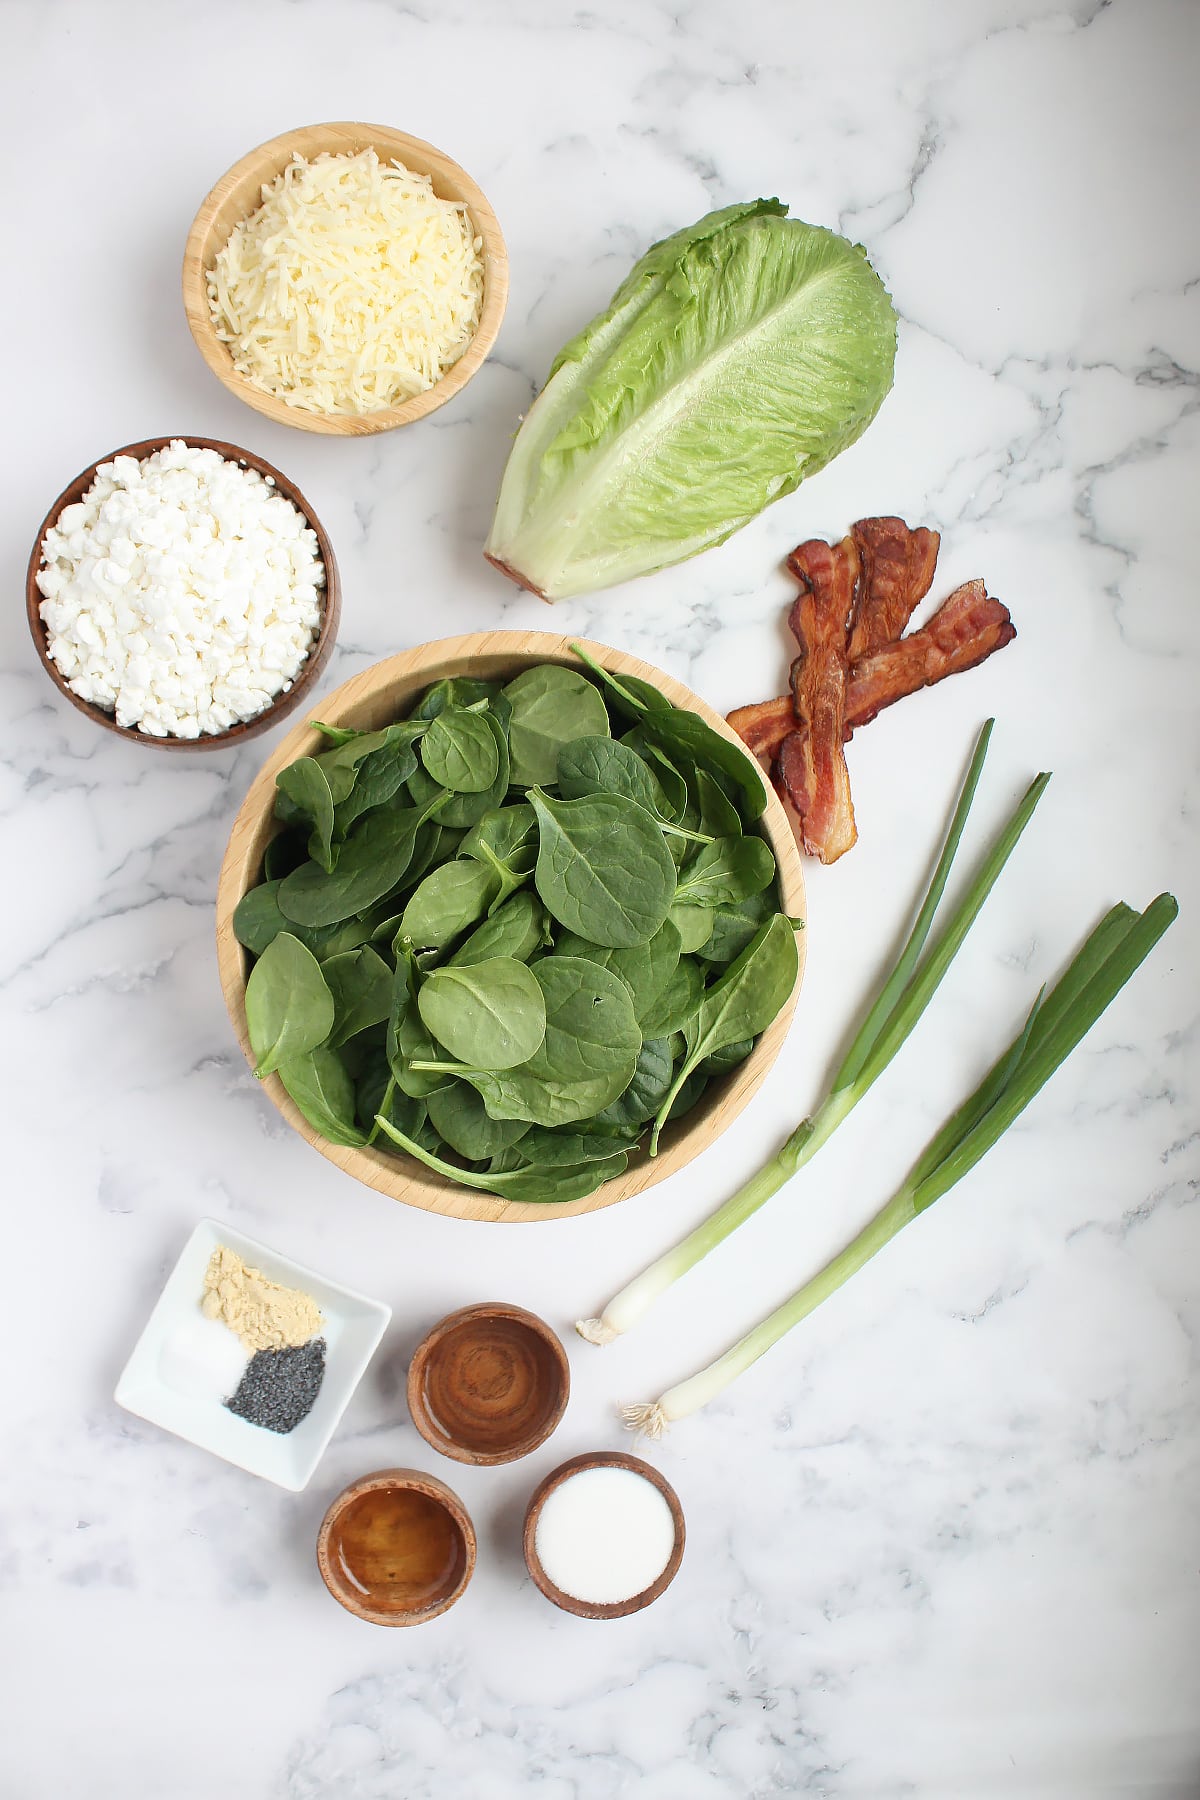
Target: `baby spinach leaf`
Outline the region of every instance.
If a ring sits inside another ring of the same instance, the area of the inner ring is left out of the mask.
[[[494,788],[499,771],[500,755],[497,739],[489,726],[486,716],[447,706],[431,722],[422,739],[420,756],[429,775],[444,788],[455,793],[478,793]]]
[[[294,819],[297,813],[307,819],[311,826],[308,842],[309,855],[328,872],[332,871],[335,859],[332,841],[334,826],[334,798],[325,775],[318,761],[310,757],[301,757],[281,770],[276,777],[277,789],[291,801]]]
[[[532,972],[542,990],[547,1012],[543,1044],[525,1064],[499,1073],[471,1072],[465,1076],[479,1089],[490,1116],[497,1118],[517,1118],[552,1127],[587,1119],[615,1100],[632,1078],[642,1041],[628,991],[618,978],[594,963],[555,955],[535,963]]]
[[[355,1125],[355,1096],[353,1084],[337,1051],[329,1046],[318,1046],[307,1054],[291,1058],[279,1065],[278,1073],[288,1093],[307,1121],[328,1141],[345,1146],[361,1147],[366,1141],[365,1133]]]
[[[417,758],[410,742],[401,740],[386,743],[363,759],[352,787],[347,795],[335,808],[335,836],[344,839],[357,819],[367,812],[387,804],[417,769]]]
[[[689,905],[678,900],[672,907],[669,916],[669,921],[674,924],[680,935],[682,954],[691,955],[702,949],[711,936],[713,916],[711,909],[699,904]]]
[[[647,711],[642,717],[641,728],[647,742],[660,748],[677,763],[705,769],[714,779],[726,778],[733,784],[750,820],[760,817],[766,805],[765,788],[757,764],[747,751],[718,733],[696,714],[685,710],[672,708],[668,711]]]
[[[527,881],[535,866],[538,844],[537,820],[533,808],[525,802],[489,810],[466,834],[459,845],[459,855],[472,858],[491,868],[497,876],[499,885],[489,910],[493,913]]]
[[[758,928],[774,911],[774,896],[768,891],[763,891],[731,906],[718,908],[713,912],[712,935],[697,953],[707,962],[722,965],[731,961],[749,942]]]
[[[695,773],[696,800],[699,816],[699,829],[705,835],[714,839],[740,836],[743,830],[743,823],[737,808],[721,787],[705,769],[699,768]]]
[[[667,1038],[645,1039],[639,1053],[633,1077],[624,1092],[590,1122],[593,1128],[607,1126],[620,1130],[638,1130],[656,1115],[672,1084],[674,1063]]]
[[[279,933],[288,927],[279,910],[277,898],[281,880],[275,879],[262,882],[245,893],[235,909],[232,922],[235,936],[253,955],[260,956]]]
[[[497,774],[491,788],[475,793],[455,793],[435,781],[425,768],[418,768],[409,780],[409,792],[419,806],[426,807],[439,824],[459,829],[472,827],[488,811],[501,805],[506,797],[510,778],[509,748],[503,725],[493,708],[480,715],[493,739],[497,758]]]
[[[509,1155],[503,1158],[505,1166],[535,1165],[540,1168],[568,1168],[595,1161],[606,1161],[619,1152],[623,1141],[616,1136],[533,1126],[526,1131]],[[636,1134],[624,1134],[624,1142],[632,1144]]]
[[[245,1000],[247,1030],[257,1061],[255,1073],[261,1079],[276,1069],[281,1062],[305,1055],[326,1039],[334,1023],[334,1001],[315,957],[291,933],[278,933],[255,964],[247,981]]]
[[[554,784],[559,754],[564,745],[581,736],[609,736],[608,714],[602,697],[592,683],[573,670],[550,663],[526,669],[502,690],[512,707],[509,731],[512,782],[524,786]]]
[[[561,797],[568,800],[599,793],[617,793],[633,801],[655,817],[659,815],[663,798],[660,786],[646,762],[631,748],[606,736],[579,737],[560,751],[557,767],[557,784]]]
[[[744,1061],[752,1053],[756,1040],[753,1036],[726,1046],[710,1055],[701,1066],[709,1075],[718,1075],[727,1073]]]
[[[455,676],[445,678],[433,684],[425,692],[414,711],[413,719],[432,720],[448,708],[466,709],[483,703],[489,705],[495,701],[498,690],[494,684],[473,676]]]
[[[626,716],[638,719],[648,711],[671,710],[672,704],[657,688],[633,675],[623,673],[619,676],[601,666],[576,642],[569,646],[600,681],[620,711]]]
[[[514,1145],[530,1131],[531,1127],[524,1121],[493,1120],[487,1113],[481,1097],[473,1087],[463,1081],[453,1081],[429,1096],[427,1104],[430,1121],[446,1144],[459,1155],[473,1162],[485,1162]]]
[[[600,794],[574,801],[554,801],[537,789],[530,789],[530,799],[538,815],[540,839],[534,883],[549,912],[564,926],[596,944],[620,948],[648,942],[665,920],[675,892],[676,876],[673,860],[653,819],[632,801],[614,794]]]
[[[453,1182],[515,1201],[552,1202],[561,1203],[585,1197],[596,1190],[605,1180],[623,1172],[627,1164],[626,1154],[619,1153],[604,1161],[592,1161],[573,1168],[524,1168],[505,1173],[479,1173],[462,1169],[431,1152],[415,1139],[397,1130],[381,1117],[380,1127],[392,1141],[431,1169]]]
[[[675,970],[681,953],[680,934],[669,917],[647,944],[625,948],[598,946],[570,931],[560,932],[555,943],[555,954],[581,957],[608,969],[622,980],[630,991],[639,1022],[655,1003]]]
[[[689,804],[688,788],[684,776],[663,751],[649,742],[640,727],[635,727],[618,740],[626,747],[634,751],[650,767],[661,790],[665,804],[663,810],[666,817],[677,823],[682,823]]]
[[[705,907],[732,906],[767,888],[775,877],[775,861],[769,846],[756,835],[717,838],[702,850],[680,875],[675,900],[676,905]]]
[[[656,1152],[658,1133],[677,1094],[701,1063],[734,1043],[757,1036],[779,1012],[790,995],[799,966],[794,930],[786,918],[776,913],[756,934],[750,943],[704,995],[699,1008],[684,1028],[687,1050],[666,1101],[659,1111],[651,1141],[651,1156]]]
[[[704,990],[704,972],[692,956],[681,956],[676,968],[657,1001],[647,1009],[641,1020],[642,1029],[646,1037],[665,1038],[680,1030],[699,1008]]]
[[[547,916],[535,893],[524,891],[516,894],[487,918],[451,956],[451,965],[458,966],[478,963],[493,957],[512,957],[524,963],[547,942]]]
[[[398,939],[411,945],[414,950],[443,949],[482,918],[498,888],[498,879],[490,869],[467,858],[442,863],[424,877],[413,892],[402,914]]]
[[[381,810],[368,814],[352,831],[340,853],[335,871],[328,873],[315,863],[306,864],[285,878],[279,890],[278,903],[285,917],[302,925],[326,925],[350,919],[383,898],[397,885],[411,860],[416,832],[426,816],[420,809],[414,808],[398,810]]]
[[[327,1039],[331,1047],[338,1047],[359,1032],[387,1020],[390,1008],[394,971],[377,952],[367,945],[328,957],[321,965],[321,971],[333,997],[335,1009],[335,1022]]]
[[[429,973],[417,995],[419,1014],[426,1028],[453,1057],[475,1069],[504,1070],[528,1062],[540,1046],[546,1033],[546,1004],[536,975],[523,963],[507,956],[464,966],[452,964]]]

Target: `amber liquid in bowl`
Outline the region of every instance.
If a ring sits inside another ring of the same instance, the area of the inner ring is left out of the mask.
[[[330,1564],[373,1611],[406,1614],[431,1606],[455,1591],[462,1581],[467,1561],[466,1545],[458,1524],[442,1504],[425,1494],[406,1488],[379,1488],[365,1492],[345,1507],[330,1533],[329,1552]]]

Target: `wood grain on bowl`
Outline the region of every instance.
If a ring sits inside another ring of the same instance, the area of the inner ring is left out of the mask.
[[[182,269],[183,300],[189,328],[209,368],[235,396],[275,422],[319,434],[356,437],[389,430],[424,418],[458,393],[479,369],[496,340],[504,314],[508,290],[508,258],[498,220],[481,189],[458,163],[425,141],[388,127],[354,122],[307,125],[281,134],[246,154],[221,177],[199,208],[187,238]],[[305,412],[252,385],[237,372],[229,347],[217,336],[208,304],[207,275],[236,225],[260,206],[262,190],[298,156],[310,160],[323,153],[352,156],[372,147],[382,162],[398,161],[412,173],[428,176],[437,197],[464,204],[482,245],[484,288],[479,324],[467,350],[432,388],[400,404],[362,415],[325,415]]]
[[[760,1087],[781,1048],[794,1010],[804,969],[806,932],[798,935],[799,969],[792,995],[759,1040],[750,1056],[721,1081],[714,1081],[692,1113],[664,1129],[656,1158],[641,1150],[625,1172],[582,1200],[550,1205],[515,1202],[459,1186],[412,1162],[373,1148],[350,1148],[329,1143],[313,1130],[274,1075],[262,1084],[270,1099],[298,1133],[343,1171],[397,1200],[455,1217],[493,1222],[542,1222],[576,1216],[624,1200],[683,1168],[719,1137]],[[407,714],[428,686],[447,675],[462,674],[506,681],[534,663],[581,667],[568,637],[550,633],[497,631],[432,642],[385,660],[358,674],[322,701],[319,717],[327,723],[373,730]],[[276,747],[247,794],[233,826],[218,884],[216,923],[219,972],[235,1032],[251,1067],[255,1062],[246,1030],[244,997],[249,958],[233,931],[233,914],[242,895],[259,880],[265,847],[278,828],[274,813],[276,774],[293,760],[327,747],[317,730],[301,722]],[[601,644],[575,639],[601,666],[651,682],[674,704],[691,710],[744,752],[744,746],[721,716],[679,681],[634,656]],[[805,916],[804,881],[798,849],[779,802],[769,789],[760,828],[775,855],[782,908],[795,918]]]
[[[461,1462],[486,1466],[516,1460],[532,1452],[551,1435],[563,1416],[571,1387],[565,1348],[551,1328],[535,1315],[519,1307],[498,1303],[482,1303],[457,1310],[439,1322],[418,1346],[409,1368],[407,1395],[412,1419],[424,1438],[441,1453]]]
[[[330,539],[303,494],[279,469],[258,455],[227,442],[176,432],[171,435],[122,446],[89,465],[67,486],[50,507],[35,537],[26,576],[27,616],[36,651],[47,674],[65,699],[94,723],[124,739],[159,750],[191,753],[235,746],[268,731],[305,702],[334,649],[340,617],[341,596],[339,576]],[[93,484],[100,466],[125,455],[139,461],[179,440],[194,448],[215,450],[221,457],[270,478],[279,494],[292,503],[316,535],[325,574],[321,622],[315,642],[294,681],[263,712],[220,733],[193,738],[160,737],[118,724],[114,714],[76,694],[48,653],[48,635],[40,613],[42,596],[37,584],[45,536],[67,506],[80,501]]]

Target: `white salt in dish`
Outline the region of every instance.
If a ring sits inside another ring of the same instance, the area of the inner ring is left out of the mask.
[[[685,1526],[677,1496],[659,1472],[639,1459],[619,1453],[596,1453],[566,1462],[543,1482],[530,1503],[525,1522],[525,1556],[531,1574],[543,1593],[565,1610],[587,1617],[618,1617],[641,1609],[662,1594],[681,1564]]]

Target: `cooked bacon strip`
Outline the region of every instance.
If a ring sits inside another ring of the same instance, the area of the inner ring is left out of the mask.
[[[939,533],[923,527],[911,531],[902,519],[892,516],[858,520],[850,530],[859,553],[861,570],[857,604],[848,647],[850,663],[899,639],[916,608],[932,584],[940,545]]]
[[[800,819],[803,848],[827,864],[835,860],[855,843],[856,830],[843,746],[848,669],[846,647],[859,569],[858,551],[851,537],[834,546],[817,539],[798,546],[788,558],[788,567],[801,583],[801,592],[789,612],[789,625],[801,649],[793,666],[792,681],[797,723],[780,747],[778,769],[781,780]]]
[[[999,600],[986,595],[984,584],[976,579],[955,590],[926,626],[851,665],[845,707],[845,736],[874,719],[881,710],[920,688],[977,665],[1017,635],[1007,608]],[[733,710],[727,720],[760,762],[767,766],[777,757],[784,739],[797,728],[792,693]]]
[[[857,661],[853,666],[846,710],[847,733],[873,720],[882,709],[918,689],[977,665],[1017,635],[1007,608],[999,600],[987,595],[984,582],[976,578],[955,589],[927,624],[907,637]]]
[[[784,738],[796,729],[796,716],[791,692],[773,699],[736,708],[727,715],[727,721],[759,761],[769,767],[777,755]]]

